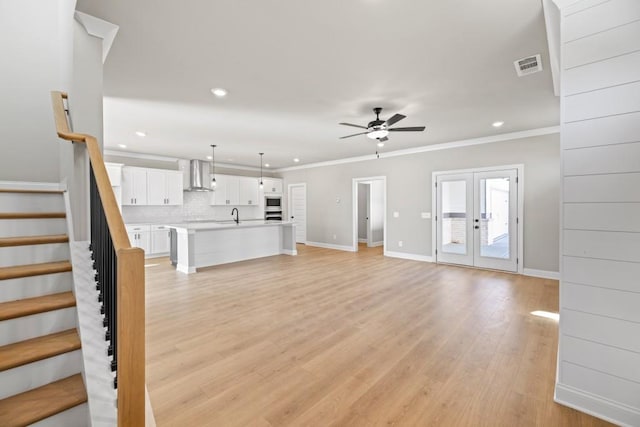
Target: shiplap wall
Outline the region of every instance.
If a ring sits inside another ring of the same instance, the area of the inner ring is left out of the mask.
[[[582,0],[569,2],[561,9],[562,59],[562,136],[563,195],[560,305],[561,309],[559,361],[556,401],[624,425],[640,426],[640,0]]]

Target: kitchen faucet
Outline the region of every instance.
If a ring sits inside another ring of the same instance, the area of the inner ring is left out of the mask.
[[[234,222],[235,220],[236,224],[239,224],[239,212],[237,208],[233,208],[232,212],[231,213],[232,217],[233,216],[235,211],[236,217],[235,215]]]

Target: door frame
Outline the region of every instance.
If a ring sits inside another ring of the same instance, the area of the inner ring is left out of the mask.
[[[517,170],[518,179],[517,182],[517,259],[518,257],[517,270],[517,274],[523,274],[524,268],[524,241],[523,237],[524,233],[524,164],[511,164],[498,166],[475,168],[450,170],[446,171],[436,171],[432,172],[432,211],[436,216],[437,210],[437,197],[436,180],[439,175],[444,175],[468,173],[500,171],[502,170],[513,169]],[[434,217],[432,220],[432,261],[438,263],[436,250],[437,246],[437,222]]]
[[[288,216],[287,220],[289,221],[292,210],[291,205],[291,192],[293,187],[300,187],[304,188],[305,198],[305,215],[304,219],[305,229],[305,237],[304,242],[295,242],[300,243],[306,244],[308,239],[307,233],[308,229],[307,224],[307,219],[308,217],[307,212],[308,208],[307,203],[307,187],[306,183],[294,183],[292,184],[288,184],[287,189],[287,211],[286,215]]]
[[[354,253],[358,251],[358,183],[366,183],[370,181],[382,181],[383,187],[383,251],[386,250],[387,242],[387,187],[386,176],[376,176],[372,177],[361,177],[352,179],[352,245],[351,249]],[[372,187],[370,185],[370,192]]]

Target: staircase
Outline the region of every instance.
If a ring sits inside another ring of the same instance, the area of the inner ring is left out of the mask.
[[[85,426],[89,424],[86,387],[82,377],[83,363],[77,325],[76,299],[73,293],[73,278],[63,192],[57,184],[49,185],[9,183],[0,183],[0,427],[32,425],[45,426]]]

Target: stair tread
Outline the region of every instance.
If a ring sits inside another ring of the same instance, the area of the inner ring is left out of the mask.
[[[49,417],[86,402],[87,395],[85,386],[80,373],[5,399],[0,400],[0,425],[10,427],[26,426]]]
[[[30,236],[8,237],[0,238],[0,247],[22,246],[31,245],[47,244],[58,243],[66,243],[70,240],[66,234],[57,234],[55,235],[46,235]]]
[[[7,267],[0,267],[0,280],[4,280],[25,277],[35,276],[63,272],[67,272],[72,270],[72,264],[68,261],[58,261],[54,262],[22,265]]]
[[[65,331],[39,337],[7,345],[0,347],[0,371],[6,370],[51,357],[79,349],[81,346],[79,337],[76,329],[70,329]]]
[[[75,298],[72,291],[60,293],[25,299],[0,303],[0,321],[41,313],[76,306]]]
[[[0,193],[15,193],[38,194],[63,194],[64,190],[57,190],[35,189],[16,189],[4,188],[0,188]]]
[[[0,215],[0,219],[45,219],[66,218],[66,214],[63,212],[2,212]]]

